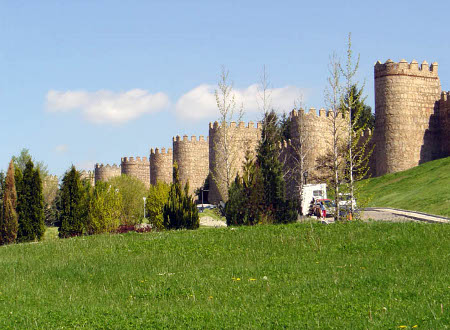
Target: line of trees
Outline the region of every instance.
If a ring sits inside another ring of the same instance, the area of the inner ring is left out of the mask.
[[[21,163],[15,164],[13,158],[8,167],[6,176],[0,175],[0,196],[1,200],[0,211],[0,244],[8,244],[16,242],[28,242],[41,240],[45,232],[44,215],[44,203],[42,182],[39,168],[35,168],[32,160],[29,158],[25,164]]]

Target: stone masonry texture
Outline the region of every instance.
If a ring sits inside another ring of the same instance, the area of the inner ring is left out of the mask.
[[[146,157],[123,157],[121,160],[121,173],[127,175],[134,177],[138,179],[144,183],[147,188],[150,186],[150,163]]]
[[[210,123],[209,128],[209,171],[212,175],[209,184],[210,189],[208,198],[210,203],[217,203],[222,200],[226,201],[228,193],[226,189],[226,158],[223,150],[227,149],[229,155],[228,159],[231,176],[231,181],[233,181],[236,173],[242,173],[242,166],[247,149],[255,156],[258,143],[261,136],[261,125],[259,122],[255,127],[253,122],[249,122],[247,126],[241,121],[238,126],[234,121],[229,124],[221,125],[216,121],[214,124]]]
[[[209,140],[204,138],[204,136],[199,136],[199,140],[193,135],[189,141],[187,134],[182,137],[178,136],[173,138],[173,161],[178,163],[179,177],[183,187],[189,180],[189,192],[192,196],[197,188],[202,188],[209,173]]]
[[[435,115],[437,102],[440,98],[441,88],[438,73],[438,65],[434,62],[430,67],[425,60],[420,67],[416,61],[409,63],[403,60],[398,63],[389,60],[383,64],[377,62],[374,67],[375,83],[375,112],[376,116],[375,127],[376,160],[377,166],[376,172],[378,176],[387,173],[402,171],[439,157],[440,153],[438,141],[437,119]]]
[[[152,185],[156,185],[158,181],[167,183],[168,184],[172,183],[173,175],[173,153],[171,148],[167,149],[167,153],[165,147],[160,150],[158,148],[154,149],[152,148],[150,152],[150,181]]]
[[[106,165],[96,163],[94,170],[95,183],[99,182],[100,181],[108,181],[109,179],[113,177],[120,176],[121,174],[121,167],[116,165],[117,164],[111,165],[108,164]]]

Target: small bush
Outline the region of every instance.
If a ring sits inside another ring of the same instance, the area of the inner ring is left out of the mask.
[[[87,230],[88,234],[97,234],[107,232],[112,232],[116,231],[120,224],[120,219],[122,208],[122,197],[118,190],[112,188],[109,183],[101,182],[97,182],[89,203],[89,212],[87,224]]]
[[[163,182],[157,182],[157,184],[150,187],[149,192],[147,197],[146,208],[146,213],[149,223],[155,228],[160,229],[164,228],[163,220],[163,208],[169,197],[170,185]]]

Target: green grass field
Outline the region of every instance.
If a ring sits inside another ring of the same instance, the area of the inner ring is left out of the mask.
[[[378,328],[393,329],[400,326],[439,329],[448,328],[450,323],[450,226],[418,223],[364,223],[354,222],[330,225],[310,223],[185,231],[81,237],[63,240],[49,239],[39,243],[23,244],[0,247],[0,328],[7,328],[134,328],[139,327],[162,328],[350,328],[355,329]]]
[[[365,182],[361,199],[372,198],[367,206],[390,207],[418,211],[450,217],[450,157],[426,163],[406,171],[385,175],[384,176],[370,179]]]

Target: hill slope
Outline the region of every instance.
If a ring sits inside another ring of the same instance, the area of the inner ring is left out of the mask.
[[[424,212],[437,215],[450,216],[450,157],[429,162],[408,170],[375,178],[373,178],[363,181],[364,189],[363,187],[362,199],[370,198],[368,206],[387,207],[391,207]]]

